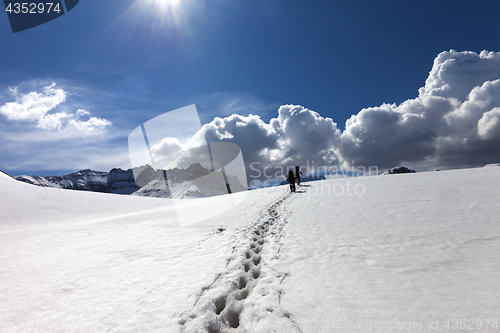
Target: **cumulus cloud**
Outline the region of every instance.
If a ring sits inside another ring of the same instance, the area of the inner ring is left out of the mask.
[[[280,158],[274,160],[280,164],[305,164],[309,161],[315,161],[319,163],[330,165],[336,162],[337,158],[332,147],[338,145],[340,133],[332,119],[323,117],[318,113],[301,106],[293,105],[284,105],[279,108],[277,118],[271,120],[270,124],[279,136],[278,144],[281,154],[276,155]]]
[[[183,146],[182,145],[177,138],[166,137],[161,140],[158,144],[152,146],[151,149],[155,161],[158,161],[166,157],[170,156],[183,150]]]
[[[47,117],[47,113],[66,100],[66,93],[61,89],[55,87],[55,82],[52,85],[44,87],[41,93],[33,92],[35,91],[25,94],[19,93],[17,88],[9,88],[10,93],[15,97],[16,101],[7,103],[0,107],[0,113],[6,116],[8,120],[33,121],[37,121],[37,127],[44,128],[56,128],[60,127],[60,121],[65,117],[64,115]]]
[[[76,129],[83,132],[92,132],[98,129],[102,129],[107,126],[111,125],[111,122],[105,119],[100,118],[96,117],[90,117],[87,121],[83,121],[78,118],[90,115],[90,112],[82,109],[78,109],[75,115],[70,117],[74,118],[68,121],[68,126]]]
[[[299,105],[282,105],[278,111],[278,117],[271,119],[269,123],[264,122],[258,115],[245,116],[234,114],[224,118],[216,118],[209,123],[204,125],[185,146],[194,147],[205,143],[221,141],[235,143],[241,148],[249,177],[263,179],[267,178],[282,177],[286,171],[283,167],[292,167],[296,165],[305,165],[310,162],[325,165],[330,165],[338,161],[333,148],[340,138],[340,132],[332,119],[321,116],[317,113]],[[266,175],[263,174],[266,168]]]
[[[479,54],[472,52],[456,52],[454,49],[449,51],[440,53],[435,59],[433,66],[425,83],[425,86],[419,89],[419,96],[439,96],[449,98],[455,98],[461,101],[464,101],[473,88],[481,85],[485,82],[494,80],[500,78],[500,53],[483,51]]]
[[[500,53],[482,51],[479,55],[472,52],[457,52],[452,50],[438,55],[424,87],[419,90],[419,96],[399,105],[387,104],[374,108],[363,109],[346,122],[346,128],[342,135],[342,145],[336,151],[345,165],[375,165],[385,168],[405,163],[420,166],[447,168],[485,165],[500,159],[500,142],[498,137],[496,108],[500,107]]]
[[[478,134],[481,139],[485,140],[497,138],[500,139],[500,108],[495,108],[483,114],[481,118],[478,122]]]
[[[279,136],[270,124],[266,123],[257,115],[242,116],[242,115],[233,114],[233,115],[223,118],[216,117],[214,120],[207,124],[203,125],[201,130],[197,132],[193,138],[186,145],[190,147],[193,147],[210,142],[222,141],[235,143],[239,145],[243,152],[245,159],[249,161],[272,163],[273,159],[265,155],[270,152],[279,152],[280,148],[277,141]]]
[[[95,117],[91,117],[86,120],[80,120],[81,117],[89,116],[90,112],[79,108],[76,112],[72,113],[64,111],[55,111],[59,106],[66,101],[68,93],[62,88],[56,87],[56,83],[51,84],[43,87],[41,92],[33,91],[26,93],[19,92],[17,88],[9,88],[10,94],[14,97],[15,101],[6,103],[0,107],[0,114],[2,114],[10,121],[22,121],[35,122],[35,127],[44,130],[60,130],[66,128],[71,128],[83,132],[91,132],[97,129],[101,129],[111,124],[111,122],[105,119]]]
[[[473,52],[458,52],[451,50],[437,55],[424,87],[419,90],[419,96],[399,104],[384,104],[378,107],[365,108],[346,121],[345,130],[341,132],[334,121],[302,106],[296,105],[284,105],[279,108],[277,117],[266,123],[257,115],[242,116],[234,114],[225,118],[217,118],[205,125],[192,139],[191,146],[207,141],[226,141],[238,144],[242,149],[249,174],[259,174],[263,178],[263,171],[270,166],[319,165],[329,166],[340,165],[345,167],[358,166],[376,166],[382,169],[405,164],[427,169],[435,167],[444,168],[479,166],[500,160],[500,53],[482,51],[479,55]]]
[[[65,112],[57,112],[59,113],[50,114],[46,114],[37,119],[37,123],[36,127],[46,130],[51,130],[60,129],[62,126],[64,120],[72,117],[72,115]]]

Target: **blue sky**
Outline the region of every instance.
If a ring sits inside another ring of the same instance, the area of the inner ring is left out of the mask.
[[[334,121],[339,131],[344,131],[348,119],[363,109],[415,99],[424,86],[438,54],[444,51],[500,52],[500,1],[334,1],[182,0],[174,5],[162,0],[82,0],[71,12],[43,25],[15,34],[11,32],[6,13],[0,15],[0,106],[33,93],[39,94],[55,83],[46,93],[53,97],[61,88],[65,95],[47,114],[60,112],[68,125],[72,121],[73,131],[67,125],[43,127],[32,118],[14,119],[0,113],[1,169],[13,175],[26,174],[52,175],[87,168],[106,170],[111,167],[127,167],[127,135],[142,123],[165,112],[196,103],[203,125],[218,117],[226,117],[234,113],[244,116],[259,115],[264,124],[277,117],[279,106],[287,104],[299,105]],[[429,154],[391,159],[391,163],[409,161],[415,165],[455,167],[472,166],[462,161],[429,163]],[[89,128],[94,123],[94,129],[78,136],[75,129]],[[485,144],[483,148],[491,153],[497,146]],[[337,157],[327,163],[341,163]]]

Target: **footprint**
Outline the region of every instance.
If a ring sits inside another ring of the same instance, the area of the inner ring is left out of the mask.
[[[246,287],[248,280],[249,279],[245,276],[243,275],[239,277],[238,282],[238,289],[244,289]]]
[[[253,253],[252,252],[254,251],[248,250],[246,252],[245,250],[245,255],[246,259],[250,259]]]
[[[254,267],[251,271],[251,273],[254,279],[256,279],[260,277],[260,268]]]
[[[244,271],[247,272],[251,269],[254,265],[253,261],[247,260],[244,263]]]
[[[223,311],[226,305],[226,301],[227,297],[225,295],[219,297],[214,301],[215,307],[215,313],[218,315]]]
[[[227,316],[228,323],[231,328],[235,328],[239,327],[240,322],[239,312],[234,309],[228,309],[226,313],[226,318]]]
[[[242,300],[247,298],[249,293],[248,289],[244,289],[242,290],[241,290],[239,294],[234,297],[238,300]]]
[[[259,255],[255,255],[252,260],[253,260],[253,261],[256,266],[259,265],[260,261],[261,261],[261,257]]]

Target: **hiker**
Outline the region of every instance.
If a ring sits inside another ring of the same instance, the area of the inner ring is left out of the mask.
[[[288,174],[287,180],[289,183],[290,184],[290,188],[291,192],[295,192],[295,181],[294,174],[292,170],[290,170]]]
[[[302,173],[302,171],[301,173],[299,169],[301,168],[299,166],[295,166],[295,177],[297,180],[297,185],[300,185],[300,176]]]

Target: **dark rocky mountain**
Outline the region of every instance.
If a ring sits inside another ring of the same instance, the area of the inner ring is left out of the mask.
[[[406,167],[402,166],[400,167],[396,167],[386,171],[386,172],[383,173],[383,175],[395,174],[406,173],[416,173],[416,171],[414,170],[409,169]]]

